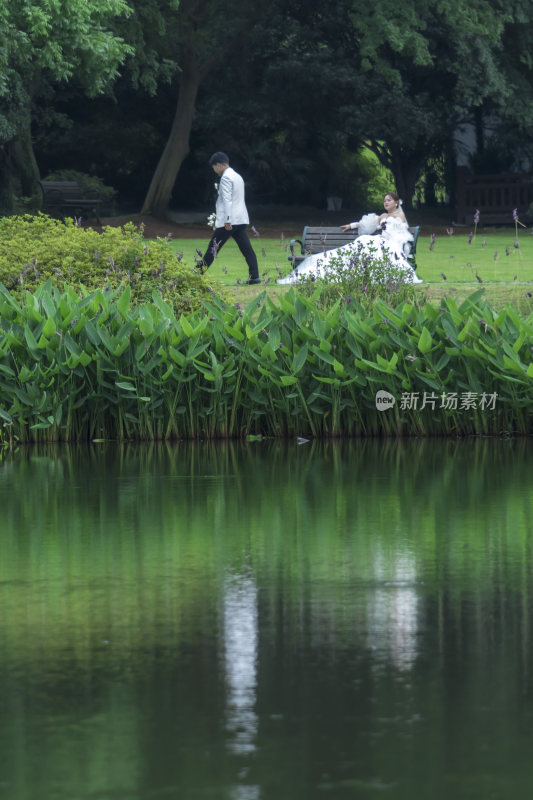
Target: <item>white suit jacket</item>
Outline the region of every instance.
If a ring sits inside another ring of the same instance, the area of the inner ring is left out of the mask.
[[[249,224],[249,218],[245,203],[245,195],[244,182],[241,176],[230,167],[228,167],[221,176],[218,191],[218,196],[216,206],[216,220],[215,224],[217,228],[224,227],[225,223],[229,222],[233,225],[245,224]]]

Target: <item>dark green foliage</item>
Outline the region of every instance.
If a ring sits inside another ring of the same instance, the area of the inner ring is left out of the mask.
[[[243,27],[238,46],[224,50],[223,69],[217,61],[228,42],[227,20],[232,18],[231,36],[255,6],[242,0],[193,2],[135,0],[127,6],[121,1],[52,4],[4,1],[0,15],[0,41],[5,40],[0,76],[0,208],[13,210],[13,194],[23,203],[33,196],[38,170],[30,150],[34,140],[40,173],[69,166],[87,173],[95,172],[120,190],[123,200],[142,200],[171,129],[178,94],[188,74],[201,83],[186,157],[171,199],[178,204],[206,204],[212,183],[205,160],[224,141],[237,168],[246,175],[250,201],[325,204],[327,195],[340,195],[346,204],[368,209],[368,166],[356,159],[362,145],[369,143],[387,169],[393,169],[396,188],[407,203],[423,180],[427,196],[432,196],[435,180],[453,194],[452,139],[458,127],[477,118],[478,130],[491,129],[490,146],[507,132],[504,153],[514,168],[531,161],[531,85],[532,5],[522,0],[507,2],[453,0],[380,3],[379,8],[347,0],[293,2],[275,0],[253,27]],[[88,102],[85,91],[95,95],[113,83],[113,93]],[[118,78],[118,64],[128,56]],[[242,136],[242,120],[246,119],[246,136]]]
[[[77,91],[94,96],[108,88],[117,76],[119,66],[134,50],[110,29],[118,18],[129,14],[130,10],[124,0],[63,0],[59,3],[30,0],[21,4],[18,0],[2,0],[0,7],[0,212],[8,214],[21,207],[30,207],[35,198],[39,169],[33,153],[33,134],[41,125],[31,126],[42,100],[49,106],[54,106],[54,94],[57,84],[74,83]]]
[[[142,229],[130,223],[121,228],[106,226],[101,234],[93,229],[78,227],[74,220],[68,219],[63,222],[41,214],[34,216],[27,215],[0,219],[0,281],[18,298],[49,279],[54,286],[88,290],[131,286],[132,303],[146,302],[155,290],[179,312],[192,310],[199,307],[201,298],[209,296],[209,283],[189,266],[180,262],[165,239],[144,240]]]
[[[106,185],[102,179],[96,176],[70,169],[60,169],[47,175],[45,180],[58,181],[76,181],[86,195],[93,196],[97,194],[102,201],[109,202],[116,196],[117,192],[113,187]]]

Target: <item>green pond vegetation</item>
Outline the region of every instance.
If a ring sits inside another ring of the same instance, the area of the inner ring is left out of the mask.
[[[529,408],[533,371],[533,335],[526,265],[533,263],[531,236],[514,248],[508,231],[495,233],[490,245],[480,233],[472,240],[455,236],[419,240],[418,263],[422,275],[438,270],[446,257],[452,265],[442,282],[414,287],[389,285],[370,297],[359,291],[360,281],[343,277],[333,292],[320,281],[315,287],[271,287],[268,274],[262,287],[236,286],[243,299],[236,299],[230,271],[243,271],[239,260],[227,268],[220,257],[206,278],[195,271],[191,240],[180,241],[190,249],[182,254],[166,240],[145,241],[140,228],[106,229],[103,235],[41,216],[0,220],[3,248],[0,254],[0,440],[6,445],[25,442],[201,438],[456,435],[521,435],[530,433]],[[498,288],[507,285],[507,302],[488,300],[490,258],[496,244],[503,256]],[[477,281],[463,280],[464,296],[450,284],[457,274],[465,276],[464,255]],[[279,260],[287,254],[282,239],[269,245]],[[229,244],[222,255],[235,255]],[[452,245],[462,245],[452,259]]]

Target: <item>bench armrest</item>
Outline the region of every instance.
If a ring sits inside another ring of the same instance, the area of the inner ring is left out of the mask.
[[[298,239],[294,238],[296,239],[291,239],[289,243],[289,248],[292,255],[295,255],[294,250],[296,243],[299,243],[300,247],[300,253],[303,254],[303,245],[302,240]]]

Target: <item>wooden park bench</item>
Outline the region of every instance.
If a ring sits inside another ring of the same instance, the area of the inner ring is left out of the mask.
[[[488,174],[480,175],[472,174],[464,167],[458,167],[456,173],[456,223],[461,224],[472,225],[476,210],[480,211],[480,221],[482,225],[505,223],[514,226],[513,210],[516,209],[521,220],[528,215],[529,209],[533,201],[533,177],[532,173],[522,174]]]
[[[340,227],[318,227],[304,226],[302,239],[292,239],[289,244],[290,252],[288,259],[292,264],[293,268],[298,266],[308,255],[332,250],[347,244],[356,242],[358,235],[357,230],[342,231]],[[416,264],[415,255],[420,226],[409,227],[410,232],[413,236],[413,242],[407,244],[403,247],[409,251],[404,254],[414,270],[416,270]]]
[[[46,181],[39,181],[43,197],[42,210],[46,213],[58,213],[62,219],[68,216],[80,217],[90,211],[100,226],[101,223],[98,208],[102,201],[97,192],[84,193],[80,185],[75,181]]]

